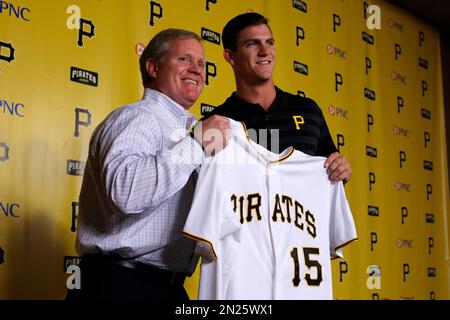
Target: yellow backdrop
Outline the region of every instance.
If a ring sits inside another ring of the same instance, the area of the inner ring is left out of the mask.
[[[353,177],[346,190],[356,223],[360,240],[344,249],[345,259],[333,261],[334,290],[336,299],[449,299],[448,233],[449,223],[447,219],[448,189],[439,38],[438,32],[429,25],[382,1],[342,0],[325,1],[213,0],[178,1],[170,0],[95,1],[81,0],[38,1],[6,0],[0,4],[0,299],[63,299],[66,290],[67,266],[77,262],[74,247],[78,196],[91,133],[95,127],[111,110],[139,99],[143,94],[138,67],[139,44],[145,44],[160,30],[171,27],[186,28],[203,34],[207,60],[207,84],[199,100],[192,110],[197,114],[224,101],[235,88],[231,69],[223,59],[220,35],[225,22],[237,14],[250,10],[262,13],[270,19],[277,50],[276,84],[285,90],[315,99],[323,110],[335,142],[353,165]],[[185,285],[192,298],[196,298],[197,272]],[[366,11],[368,5],[377,5],[380,11]],[[380,29],[370,29],[378,23]]]

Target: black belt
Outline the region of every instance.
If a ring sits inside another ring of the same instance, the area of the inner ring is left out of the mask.
[[[82,257],[81,264],[90,265],[104,265],[106,264],[118,266],[142,272],[147,275],[151,275],[155,276],[158,280],[163,281],[171,285],[183,285],[186,277],[186,274],[178,272],[174,272],[167,270],[162,269],[137,261],[126,259],[118,256],[106,255],[88,255]]]

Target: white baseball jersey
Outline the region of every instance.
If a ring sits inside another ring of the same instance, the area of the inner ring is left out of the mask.
[[[280,154],[274,154],[250,140],[243,124],[230,120],[233,135],[227,148],[207,160],[201,167],[192,206],[183,232],[186,236],[198,240],[196,252],[203,257],[200,272],[199,299],[332,299],[331,258],[342,256],[341,247],[357,238],[354,222],[345,194],[342,182],[334,183],[329,181],[324,164],[325,158],[309,156],[290,147]]]

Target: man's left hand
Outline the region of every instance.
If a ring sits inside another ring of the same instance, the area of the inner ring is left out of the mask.
[[[345,184],[349,181],[352,174],[351,166],[345,157],[337,152],[334,152],[329,156],[325,162],[325,168],[327,168],[327,173],[331,181],[337,182],[342,180]]]

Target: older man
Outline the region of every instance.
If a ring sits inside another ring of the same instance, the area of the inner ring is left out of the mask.
[[[167,29],[159,33],[149,42],[140,59],[140,68],[145,89],[143,100],[115,110],[97,127],[92,136],[79,202],[78,230],[76,248],[81,257],[81,289],[69,290],[67,299],[143,299],[186,300],[188,296],[183,286],[185,277],[191,275],[198,261],[193,256],[194,242],[185,238],[181,234],[191,203],[194,186],[194,172],[204,158],[203,148],[208,147],[209,141],[205,141],[200,130],[195,136],[188,134],[195,118],[188,110],[200,95],[204,84],[204,51],[198,35],[189,31],[176,29]],[[211,128],[225,132],[228,127],[228,119],[218,116],[202,122],[203,132]],[[214,147],[216,151],[227,144],[225,140],[223,145]]]

